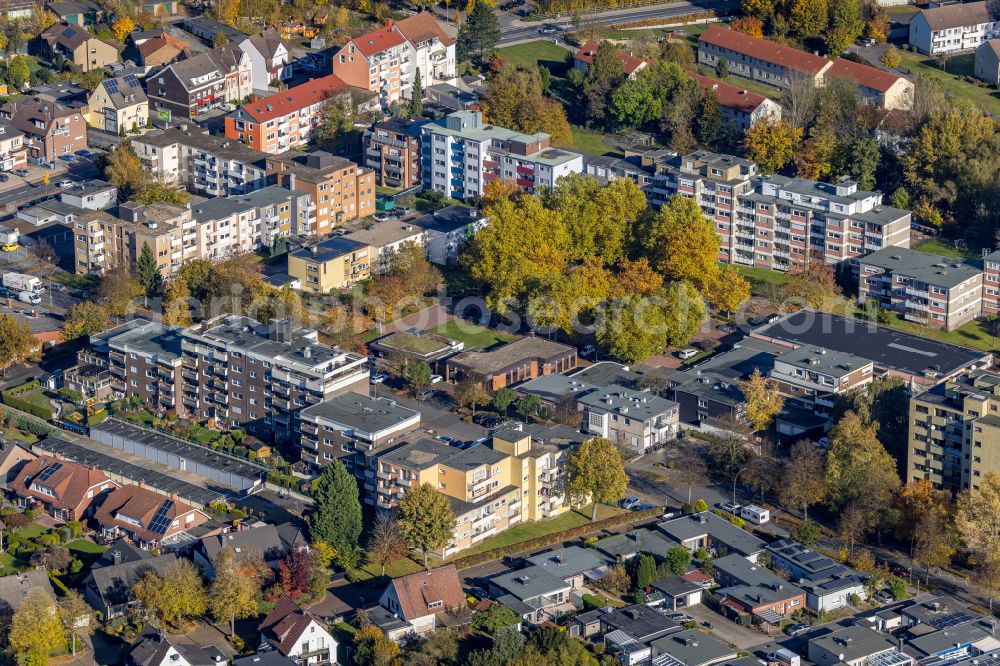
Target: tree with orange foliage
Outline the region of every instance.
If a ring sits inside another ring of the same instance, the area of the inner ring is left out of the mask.
[[[663,277],[652,268],[646,258],[642,257],[636,260],[623,260],[618,267],[618,273],[612,281],[610,286],[612,298],[621,298],[630,294],[635,294],[645,296],[651,296],[659,292],[663,284]]]
[[[520,197],[522,191],[518,185],[512,180],[498,178],[498,179],[490,181],[485,185],[481,199],[481,205],[485,208],[496,204],[503,200],[514,200]]]
[[[763,38],[763,24],[760,19],[752,16],[745,16],[733,20],[730,24],[731,29],[756,38]]]

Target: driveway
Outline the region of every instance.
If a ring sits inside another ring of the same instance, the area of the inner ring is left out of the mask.
[[[440,326],[455,318],[445,308],[439,305],[435,305],[397,320],[386,326],[384,333],[409,331],[413,330],[426,331]]]
[[[735,645],[739,650],[753,652],[755,647],[771,642],[771,638],[752,629],[741,626],[727,619],[703,605],[698,605],[685,608],[679,611],[689,615],[699,622],[709,622],[711,626],[710,633],[715,637],[725,642]]]

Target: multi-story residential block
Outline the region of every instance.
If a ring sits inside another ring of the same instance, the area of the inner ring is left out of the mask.
[[[984,271],[983,278],[983,315],[991,315],[1000,312],[1000,250],[986,254],[983,258]]]
[[[323,151],[317,151],[306,155],[273,156],[266,159],[266,172],[269,177],[273,176],[277,184],[308,194],[313,207],[308,210],[307,228],[299,235],[320,236],[327,235],[346,222],[371,215],[375,212],[375,193],[374,174],[350,161]]]
[[[419,426],[421,416],[419,412],[400,405],[392,398],[372,397],[353,392],[346,392],[305,408],[300,412],[301,438],[301,459],[314,465],[324,467],[332,460],[340,460],[361,478],[366,467],[365,457],[373,455],[375,451],[395,443],[399,437]]]
[[[79,109],[70,107],[35,96],[5,103],[0,109],[0,117],[24,134],[24,144],[27,150],[27,160],[32,163],[54,162],[59,156],[70,155],[78,150],[87,148],[86,122]]]
[[[158,549],[163,545],[184,541],[187,531],[210,520],[207,514],[179,500],[176,494],[168,497],[139,485],[129,485],[112,490],[98,508],[94,517],[100,528],[102,536],[110,541],[125,535],[142,550]]]
[[[975,54],[974,69],[974,75],[981,80],[994,85],[1000,83],[1000,39],[992,39],[982,43],[976,50]]]
[[[898,247],[878,251],[859,260],[858,302],[863,303],[870,299],[876,300],[880,307],[890,310],[907,320],[950,331],[982,315],[983,303],[984,273],[980,267],[971,263]]]
[[[133,132],[145,129],[148,122],[148,100],[142,87],[135,75],[128,75],[103,80],[88,98],[89,109],[88,124],[93,127],[117,135],[120,131]]]
[[[370,106],[364,103],[362,94],[360,106],[355,91],[334,74],[309,81],[282,92],[249,103],[228,115],[225,121],[225,133],[228,138],[240,141],[257,150],[272,154],[282,153],[290,149],[305,146],[314,138],[313,133],[322,120],[322,113],[326,104],[341,104],[348,113],[376,111],[379,105]]]
[[[365,130],[363,141],[365,152],[364,165],[375,173],[377,186],[407,189],[419,185],[422,177],[420,162],[420,146],[421,128],[428,122],[423,120],[390,118],[374,124],[371,128]]]
[[[511,429],[506,429],[493,433],[491,445],[494,450],[512,456],[512,476],[517,477],[520,472],[521,506],[522,521],[535,521],[558,516],[572,508],[566,492],[564,466],[577,442],[586,438],[573,431],[571,440],[562,439],[559,434],[551,431],[533,432]]]
[[[697,82],[704,89],[713,91],[721,109],[723,121],[741,134],[760,121],[767,119],[780,119],[782,112],[781,106],[769,98],[736,86],[705,76],[690,71],[687,75]]]
[[[307,209],[310,202],[308,195],[273,185],[247,194],[209,199],[193,206],[191,212],[196,225],[199,258],[209,259],[222,258],[238,252],[252,251],[261,247],[270,247],[277,238],[297,234],[298,230],[306,228]]]
[[[151,114],[166,111],[178,118],[193,118],[210,110],[219,108],[228,103],[239,102],[251,95],[254,90],[250,57],[235,42],[172,63],[159,70],[149,72],[146,81]]]
[[[293,76],[293,69],[289,64],[289,51],[287,46],[273,27],[261,32],[250,36],[238,43],[240,47],[250,59],[253,88],[259,90],[268,90],[274,83],[286,81]]]
[[[336,289],[348,287],[370,277],[371,265],[373,258],[373,251],[368,245],[342,237],[333,237],[315,245],[294,251],[288,254],[288,275],[292,278],[300,281],[302,291],[324,294]]]
[[[82,27],[63,22],[52,25],[41,34],[41,43],[47,47],[48,57],[52,59],[59,55],[86,72],[103,68],[110,64],[118,61],[118,49],[111,44],[95,37]]]
[[[492,391],[544,375],[569,372],[577,367],[577,350],[573,347],[536,337],[526,337],[489,351],[464,351],[445,360],[444,368],[446,381],[457,383],[467,379],[472,379],[482,383],[487,390]]]
[[[348,391],[366,391],[369,375],[365,357],[318,343],[318,333],[312,329],[294,329],[289,319],[276,319],[266,326],[248,317],[221,316],[182,331],[181,401],[177,411],[188,413],[226,425],[245,428],[259,436],[289,440],[298,430],[298,414],[301,409]]]
[[[754,37],[716,25],[710,25],[698,40],[698,63],[714,70],[721,59],[726,61],[729,74],[741,77],[780,88],[786,88],[799,78],[811,80],[818,86],[822,83],[823,75],[833,65],[830,60],[785,45]]]
[[[577,400],[583,411],[583,431],[608,439],[626,450],[641,454],[655,450],[676,437],[679,424],[679,403],[646,392],[634,391],[618,386],[611,386],[579,396]]]
[[[27,150],[24,132],[18,129],[8,121],[0,121],[0,171],[10,171],[16,168],[21,168],[27,166]]]
[[[909,22],[908,43],[924,54],[937,55],[975,49],[986,41],[1000,37],[1000,20],[992,14],[986,1],[945,4],[920,10]]]
[[[455,77],[455,44],[428,11],[352,39],[345,44],[333,59],[333,73],[351,85],[378,93],[380,104],[387,106],[409,96],[417,70],[419,69],[423,87],[450,81]]]
[[[156,322],[137,319],[91,337],[88,358],[94,366],[107,368],[111,376],[110,389],[121,397],[137,397],[158,412],[175,409],[179,403],[180,391],[181,341],[179,329],[168,327]]]
[[[909,247],[911,213],[907,211],[883,205],[881,193],[858,190],[856,182],[844,178],[833,184],[774,175],[755,178],[754,190],[739,200],[734,223],[727,239],[723,233],[723,247],[720,251],[720,260],[787,271],[815,259],[832,265],[847,262],[854,266],[859,258],[887,247]]]
[[[1000,472],[1000,420],[997,416],[1000,405],[1000,374],[987,371],[979,371],[951,378],[911,397],[909,412],[909,445],[906,451],[905,481],[927,479],[937,488],[955,493],[978,488],[984,476],[990,472]]]
[[[424,125],[422,129],[421,146],[422,183],[425,189],[433,189],[455,199],[475,198],[482,195],[487,184],[500,179],[513,181],[527,193],[533,193],[540,187],[553,187],[560,176],[583,172],[583,158],[580,154],[552,147],[550,135],[541,132],[531,135],[487,124],[479,111],[458,111],[447,116],[442,120]]]
[[[510,431],[502,433],[492,446],[480,445],[460,451],[436,439],[420,439],[383,453],[374,460],[376,480],[375,503],[379,508],[394,509],[407,490],[427,483],[448,497],[457,517],[452,539],[439,553],[448,556],[477,544],[483,539],[501,532],[534,516],[541,518],[556,516],[570,508],[565,495],[561,454],[542,450],[533,455],[531,435]]]
[[[873,67],[839,58],[834,61],[781,44],[717,26],[710,26],[699,39],[698,62],[707,67],[716,68],[719,62],[725,60],[730,74],[784,89],[790,87],[795,80],[807,80],[818,86],[828,77],[844,78],[859,85],[863,99],[870,104],[888,109],[907,109],[912,105],[913,83],[904,77]]]
[[[833,351],[808,345],[804,345],[775,357],[769,375],[776,383],[779,391],[790,400],[818,414],[827,415],[832,412],[836,397],[865,386],[874,379],[874,362],[850,353]]]
[[[412,224],[408,221],[404,221],[392,219],[376,223],[370,227],[345,235],[345,239],[366,245],[370,248],[371,252],[370,270],[375,273],[384,273],[389,269],[393,257],[407,244],[413,244],[424,246],[426,241],[426,233],[423,229]]]
[[[214,137],[199,129],[189,130],[186,125],[165,130],[155,130],[134,138],[132,144],[143,167],[152,177],[168,185],[184,187],[195,193],[211,196],[227,196],[246,193],[261,189],[267,185],[266,154],[229,139],[221,137]]]
[[[195,221],[189,208],[163,202],[144,206],[132,203],[119,205],[117,218],[102,210],[89,211],[77,216],[74,226],[74,248],[76,260],[76,273],[84,275],[99,275],[112,266],[134,266],[144,245],[148,245],[156,257],[159,270],[164,277],[177,270],[184,261],[201,257]]]
[[[58,521],[82,520],[93,513],[94,505],[105,494],[118,487],[117,483],[111,481],[103,471],[46,455],[40,455],[23,466],[12,483],[11,489],[16,497],[18,505],[26,508],[43,507],[46,512]]]
[[[574,55],[574,68],[585,74],[589,70],[599,46],[597,42],[593,41],[589,41],[579,48]],[[622,63],[624,74],[629,78],[634,78],[636,74],[644,69],[649,64],[644,60],[638,58],[627,52],[618,50],[618,56]]]

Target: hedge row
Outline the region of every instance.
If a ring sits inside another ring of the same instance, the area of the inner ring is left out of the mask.
[[[23,393],[39,386],[38,381],[30,381],[30,382],[3,392],[2,396],[4,404],[47,421],[51,420],[53,412],[51,407],[42,407],[17,396],[18,393]]]
[[[649,510],[628,512],[559,532],[554,533],[508,546],[466,556],[452,562],[458,569],[462,569],[497,560],[507,556],[513,555],[556,544],[595,532],[618,527],[633,525],[661,515],[662,508],[654,508]]]

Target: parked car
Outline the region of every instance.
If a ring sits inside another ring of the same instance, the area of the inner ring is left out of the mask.
[[[742,506],[731,502],[722,502],[716,506],[721,510],[730,513],[734,515],[739,515]]]
[[[5,243],[0,248],[4,252],[12,252],[16,251],[20,247],[18,243]]]
[[[582,356],[588,356],[594,354],[596,351],[595,345],[589,344],[583,347],[580,352]]]
[[[6,182],[9,180],[9,176],[5,174],[0,174],[0,182]]]
[[[370,376],[370,383],[375,384],[383,383],[388,377],[385,373],[375,373]]]
[[[797,623],[787,626],[784,631],[788,636],[795,637],[802,635],[810,631],[812,627],[809,623],[803,623]]]
[[[694,621],[694,618],[689,615],[681,613],[673,613],[668,616],[671,620],[678,623],[683,625]]]
[[[694,357],[699,353],[697,349],[691,348],[687,348],[677,352],[676,356],[682,360],[687,360]]]
[[[496,417],[491,417],[486,419],[479,424],[485,428],[491,430],[501,429],[505,422],[504,418]]]
[[[640,503],[632,506],[631,509],[633,511],[644,511],[649,510],[655,508],[654,505],[646,503]]]
[[[625,498],[621,500],[619,504],[620,508],[627,509],[631,509],[640,503],[640,499],[637,497],[631,496]]]
[[[876,595],[877,599],[883,603],[891,603],[895,600],[889,590],[884,589],[879,591]]]
[[[50,287],[52,291],[59,292],[63,292],[66,290],[66,286],[60,283],[56,282],[51,282]]]
[[[737,327],[731,323],[723,323],[716,326],[717,330],[724,333],[730,333],[735,331]]]
[[[440,375],[436,374],[432,374],[430,377],[430,384],[435,384],[440,382],[443,381],[443,377]]]
[[[561,31],[559,27],[549,24],[545,24],[538,29],[538,32],[543,35],[555,34]]]
[[[14,173],[17,175],[24,177],[28,176],[30,172],[26,169],[24,168],[14,169]]]
[[[446,434],[438,435],[438,439],[447,443],[451,444],[453,443],[460,444],[461,442],[455,438],[451,436]]]
[[[70,180],[66,179],[59,181],[58,187],[63,188],[71,188],[74,186],[74,182]]]
[[[85,149],[82,149],[75,152],[75,154],[79,156],[88,158],[92,156],[94,154],[90,151]]]
[[[69,163],[75,162],[77,160],[71,155],[62,155],[58,157],[58,159],[63,161]]]

